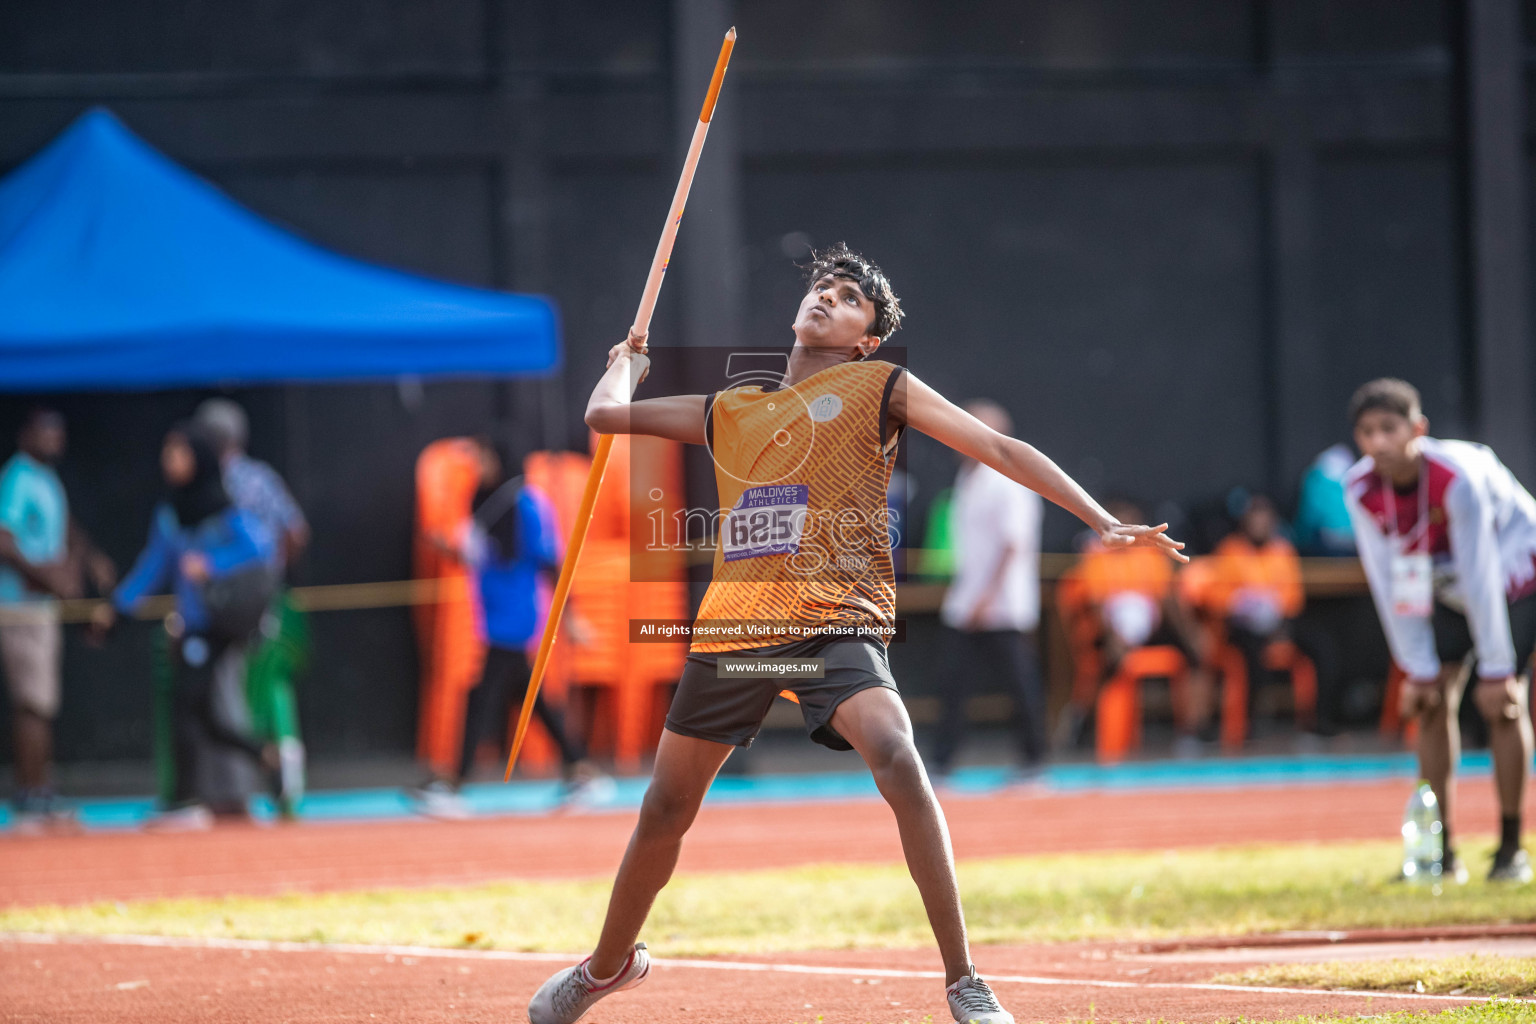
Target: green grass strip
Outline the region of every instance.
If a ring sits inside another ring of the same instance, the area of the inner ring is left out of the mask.
[[[1536,958],[1472,954],[1452,957],[1271,965],[1216,978],[1217,983],[1430,993],[1454,995],[1520,997],[1536,996]]]
[[[1478,882],[1440,892],[1388,882],[1400,847],[1388,842],[1011,858],[960,863],[960,877],[972,939],[987,943],[1249,934],[1300,929],[1340,929],[1536,922],[1536,887],[1497,887]],[[100,934],[121,933],[330,942],[382,943],[568,952],[589,949],[596,938],[608,896],[609,881],[512,882],[463,887],[206,899],[151,900],[78,906],[14,908],[0,911],[0,931]],[[915,888],[901,866],[835,866],[678,876],[660,897],[643,936],[659,955],[736,954],[805,949],[923,946],[933,942]],[[1466,849],[1472,864],[1481,861],[1484,850]]]

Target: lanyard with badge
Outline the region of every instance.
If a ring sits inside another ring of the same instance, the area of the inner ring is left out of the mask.
[[[1429,525],[1427,474],[1421,466],[1418,484],[1418,519],[1408,536],[1401,536],[1398,528],[1399,516],[1394,490],[1389,479],[1383,478],[1387,494],[1392,495],[1389,545],[1391,549],[1390,576],[1390,596],[1393,613],[1400,617],[1429,618],[1433,610],[1433,573],[1428,534]]]

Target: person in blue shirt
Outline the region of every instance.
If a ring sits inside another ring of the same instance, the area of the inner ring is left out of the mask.
[[[254,735],[277,744],[282,760],[277,801],[280,815],[286,819],[296,818],[305,780],[305,750],[300,731],[294,678],[308,658],[308,628],[303,613],[281,587],[258,640],[249,647],[244,695]],[[276,569],[283,577],[309,544],[310,528],[302,511],[280,474],[271,465],[248,455],[249,421],[244,409],[232,399],[217,397],[200,402],[193,415],[192,428],[208,438],[217,448],[225,488],[233,504],[254,514],[275,538]],[[218,774],[227,779],[238,779],[238,765],[226,765]],[[237,758],[239,754],[228,754],[226,760]]]
[[[146,596],[169,588],[175,597],[176,610],[166,621],[172,640],[175,677],[173,704],[176,787],[170,816],[160,822],[166,826],[205,827],[212,818],[195,793],[198,751],[203,741],[243,751],[271,772],[279,768],[277,747],[261,743],[218,715],[214,700],[215,687],[227,672],[243,682],[246,636],[231,634],[210,599],[210,585],[272,566],[274,540],[257,517],[233,505],[222,483],[219,460],[211,442],[189,427],[177,426],[166,435],[161,454],[161,468],[171,493],[154,511],[147,544],[110,601],[99,606],[92,623],[100,635],[110,629],[120,614],[130,613]]]
[[[554,511],[546,497],[519,477],[504,480],[503,459],[488,439],[480,438],[484,481],[476,498],[473,516],[456,552],[471,566],[475,578],[480,625],[488,648],[480,682],[468,693],[459,765],[454,776],[439,776],[409,792],[427,813],[446,817],[459,817],[466,811],[456,797],[460,786],[471,773],[479,746],[506,722],[512,707],[520,707],[532,672],[525,648],[541,628],[548,598],[540,593],[541,578],[557,576],[560,566]],[[548,704],[542,691],[536,698],[534,712],[559,747],[567,788],[566,799],[577,799],[607,779],[589,763],[583,743],[567,734],[562,715]]]
[[[68,823],[70,816],[59,803],[50,781],[53,729],[62,696],[62,630],[56,598],[80,597],[84,574],[103,593],[116,582],[115,567],[94,545],[70,513],[65,490],[54,468],[66,451],[66,427],[62,414],[39,406],[29,412],[18,435],[18,451],[0,467],[0,654],[12,707],[15,789],[13,800],[17,826],[22,830]]]
[[[1345,497],[1344,477],[1355,461],[1352,450],[1344,444],[1335,444],[1318,455],[1303,474],[1294,529],[1296,548],[1304,555],[1327,556],[1350,556],[1356,553],[1356,543]]]

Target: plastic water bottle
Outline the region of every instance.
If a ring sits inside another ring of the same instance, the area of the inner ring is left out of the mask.
[[[1434,885],[1440,881],[1443,846],[1443,829],[1438,801],[1428,781],[1421,780],[1407,803],[1402,823],[1403,849],[1402,874],[1407,881]]]

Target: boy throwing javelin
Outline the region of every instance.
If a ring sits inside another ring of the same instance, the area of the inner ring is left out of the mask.
[[[813,257],[794,325],[795,342],[782,383],[631,402],[630,396],[649,365],[643,336],[615,345],[585,413],[588,426],[607,434],[648,434],[710,447],[716,466],[721,520],[713,576],[696,621],[691,650],[668,716],[640,817],[615,882],[598,945],[588,959],[549,978],[528,1007],[531,1024],[573,1024],[600,998],[643,981],[651,966],[646,946],[636,941],[655,898],[672,874],[683,840],[715,775],[734,748],[751,744],[776,694],[787,685],[797,696],[812,740],[835,749],[858,751],[895,814],[907,863],[925,906],[945,967],[948,1005],[956,1022],[1014,1024],[971,963],[948,829],[913,741],[912,728],[890,670],[886,647],[895,623],[894,584],[885,496],[901,431],[910,426],[1030,488],[1080,517],[1109,546],[1151,545],[1185,561],[1163,526],[1126,525],[1113,518],[1053,462],[1024,442],[999,434],[900,368],[871,358],[901,323],[900,303],[879,267],[841,245]],[[791,660],[813,667],[815,679],[791,672]]]
[[[1346,502],[1371,591],[1395,663],[1408,675],[1399,700],[1404,718],[1419,716],[1419,772],[1435,791],[1443,817],[1442,877],[1464,883],[1468,875],[1451,844],[1451,784],[1459,750],[1458,712],[1468,674],[1475,668],[1472,698],[1488,725],[1501,816],[1501,837],[1488,880],[1529,883],[1533,871],[1520,841],[1522,804],[1532,755],[1527,668],[1536,640],[1536,502],[1489,448],[1468,442],[1430,438],[1418,391],[1405,381],[1387,378],[1365,383],[1352,398],[1349,411],[1361,459],[1345,476]]]

